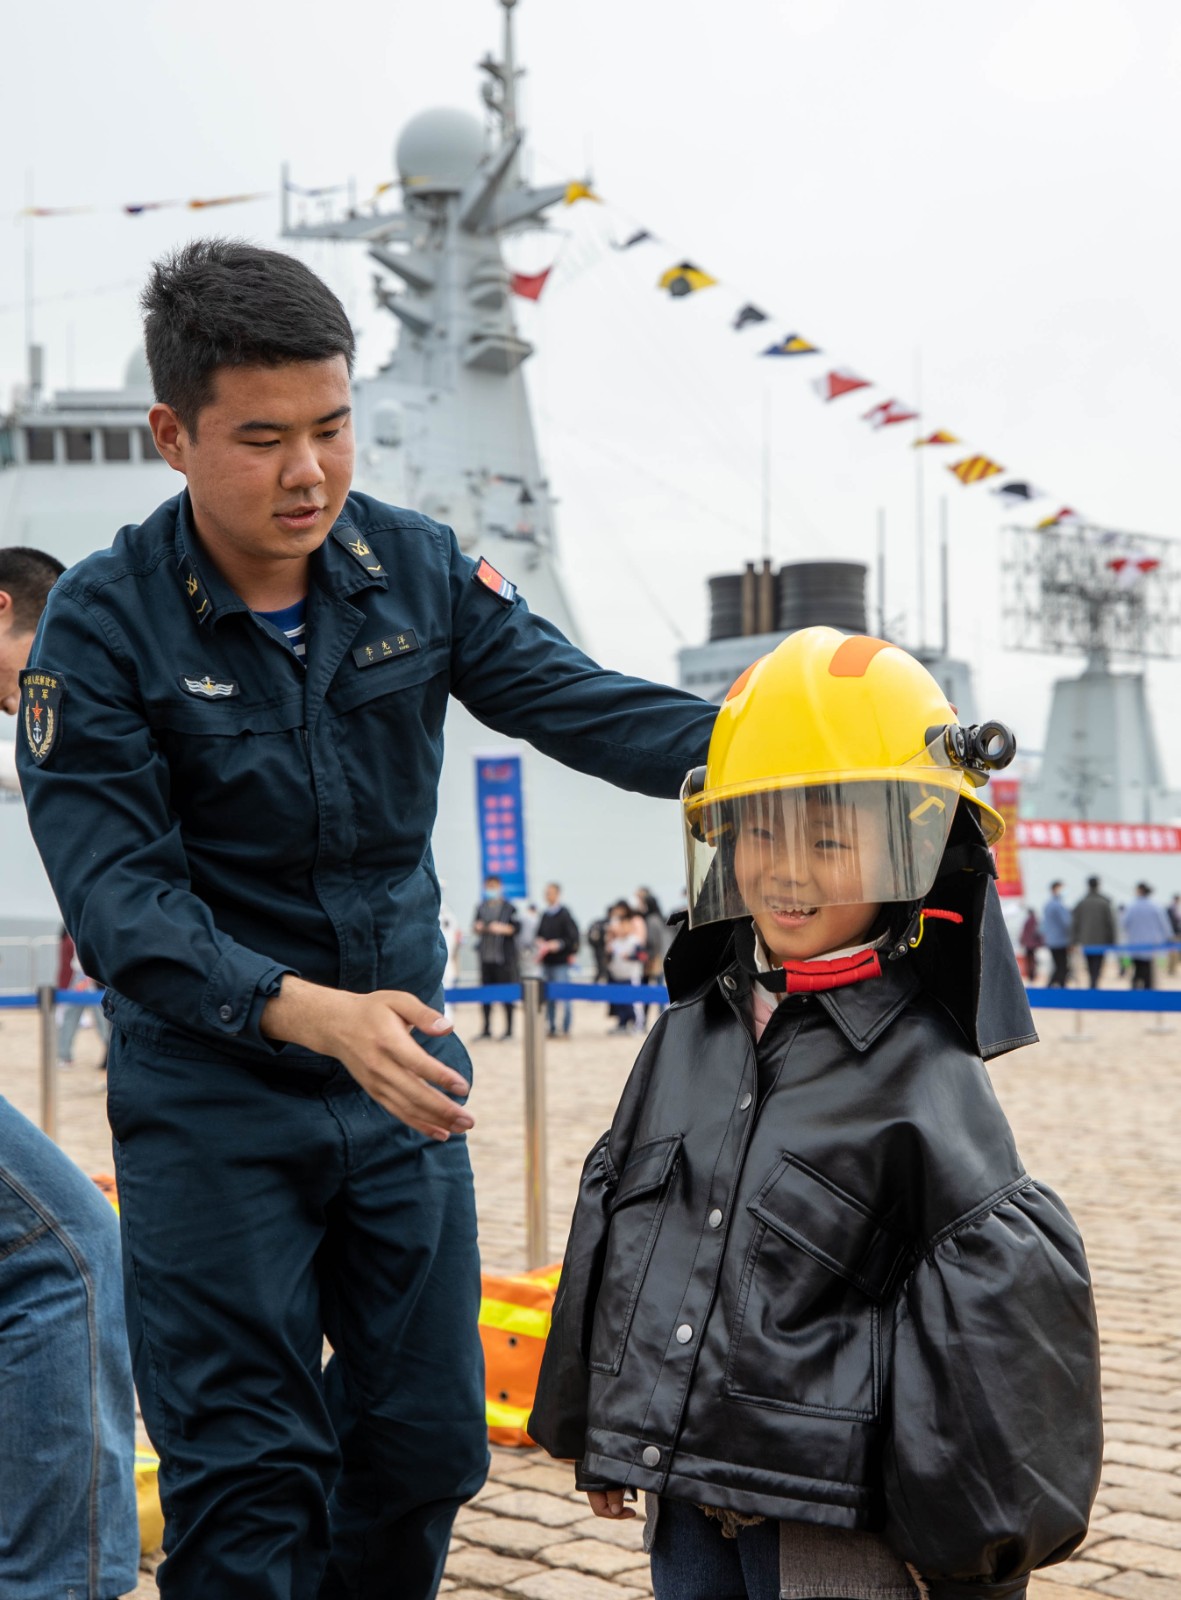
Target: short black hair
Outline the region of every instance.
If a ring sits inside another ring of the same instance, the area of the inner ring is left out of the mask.
[[[1091,876],[1087,878],[1087,886],[1089,891],[1094,891],[1098,890],[1100,884],[1100,880],[1098,876]]]
[[[324,282],[297,258],[240,240],[215,238],[194,240],[154,262],[141,296],[146,353],[156,400],[171,406],[193,438],[200,410],[213,399],[217,371],[224,367],[272,366],[327,360],[342,354],[352,374],[356,340],[342,304]]]
[[[47,553],[28,547],[0,546],[0,589],[11,595],[14,626],[22,633],[33,631],[37,626],[53,584],[65,569],[63,563]]]

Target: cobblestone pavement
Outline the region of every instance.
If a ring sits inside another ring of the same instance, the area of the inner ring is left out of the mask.
[[[1123,1600],[1181,1600],[1181,1169],[1176,1152],[1181,1119],[1181,1032],[1158,1032],[1141,1016],[1088,1015],[1080,1038],[1072,1014],[1039,1012],[1043,1044],[995,1063],[992,1076],[1030,1170],[1060,1192],[1082,1225],[1095,1278],[1103,1341],[1106,1447],[1102,1485],[1087,1541],[1073,1559],[1034,1577],[1030,1600],[1073,1600],[1105,1594]],[[638,1520],[616,1524],[594,1518],[572,1487],[571,1472],[535,1451],[495,1450],[489,1484],[458,1519],[444,1587],[457,1600],[626,1600],[651,1595]],[[551,1258],[559,1257],[583,1155],[606,1124],[635,1052],[635,1040],[608,1037],[601,1008],[579,1005],[573,1038],[547,1046]],[[485,1264],[495,1271],[524,1266],[523,1097],[520,1043],[476,1042],[473,1150]],[[61,1075],[60,1135],[66,1150],[90,1172],[111,1170],[95,1039],[80,1033],[75,1068]],[[34,1019],[0,1012],[0,1090],[30,1115],[37,1115]],[[145,1573],[136,1597],[155,1594],[154,1581]],[[460,1031],[474,1034],[470,1011],[459,1012]]]

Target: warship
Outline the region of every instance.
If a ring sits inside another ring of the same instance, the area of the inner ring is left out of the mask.
[[[339,216],[294,214],[296,189],[284,181],[279,235],[292,249],[326,240],[367,253],[374,301],[395,325],[396,341],[386,365],[355,380],[356,488],[389,502],[415,507],[453,528],[463,549],[508,576],[532,608],[580,643],[580,623],[565,586],[553,491],[539,451],[526,379],[532,347],[514,317],[515,276],[505,260],[504,241],[549,227],[552,210],[590,182],[586,173],[542,188],[526,182],[514,21],[515,0],[499,0],[503,29],[499,56],[482,59],[482,114],[447,107],[424,111],[405,124],[394,148],[395,178],[367,205],[349,205]],[[1100,870],[1121,897],[1154,866],[1181,872],[1180,798],[1164,785],[1142,674],[1113,673],[1109,657],[1120,652],[1175,656],[1176,634],[1158,620],[1174,613],[1177,582],[1171,546],[1133,588],[1111,573],[1110,535],[1064,528],[1053,562],[1035,541],[1005,559],[1020,580],[1011,599],[1011,645],[1087,652],[1088,672],[1055,692],[1044,762],[1006,808],[1022,817],[1002,887],[1037,900],[1051,875],[1072,879]],[[666,904],[679,900],[682,873],[674,808],[580,776],[483,726],[452,702],[433,851],[446,899],[465,924],[487,868],[497,867],[515,899],[532,901],[551,877],[585,925],[611,899],[649,884]],[[153,397],[142,352],[132,355],[119,389],[43,392],[40,353],[31,349],[28,380],[0,429],[0,543],[37,545],[70,563],[109,543],[114,531],[177,491],[178,480],[156,455],[144,417]],[[793,629],[817,622],[869,632],[864,566],[838,561],[795,562],[774,572],[766,560],[710,578],[710,639],[680,652],[680,682],[717,701],[741,671]],[[0,936],[50,934],[58,917],[19,803],[0,769]],[[946,584],[942,648],[918,650],[967,721],[977,714],[970,667],[948,654]],[[1062,584],[1069,550],[1107,552],[1090,573],[1089,602]],[[488,825],[489,790],[512,806],[513,847]],[[1044,632],[1049,616],[1074,618],[1073,631]],[[1098,636],[1076,619],[1107,616]],[[1079,772],[1096,774],[1096,793],[1077,780]],[[877,632],[885,634],[879,572]],[[1127,833],[1095,834],[1095,826],[1124,827]],[[1127,632],[1133,614],[1153,625]],[[1064,833],[1072,821],[1091,831]],[[0,947],[0,988],[7,983]]]

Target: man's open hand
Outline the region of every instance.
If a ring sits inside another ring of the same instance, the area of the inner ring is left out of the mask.
[[[385,990],[362,995],[315,985],[288,974],[283,978],[279,993],[266,1003],[260,1025],[267,1037],[292,1042],[339,1060],[373,1099],[405,1124],[440,1141],[473,1127],[473,1117],[446,1094],[466,1096],[470,1087],[460,1074],[425,1051],[412,1037],[412,1029],[437,1036],[450,1032],[451,1024],[443,1016],[408,992]]]

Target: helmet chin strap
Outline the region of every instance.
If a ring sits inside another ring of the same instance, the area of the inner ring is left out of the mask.
[[[759,969],[755,957],[756,931],[753,922],[745,919],[735,924],[734,939],[735,951],[740,964],[749,977],[771,993],[789,995],[834,989],[879,976],[881,972],[880,951],[876,948],[868,948],[851,955],[830,959],[819,958],[785,962],[768,970]]]
[[[870,931],[871,945],[851,955],[828,959],[821,957],[780,963],[765,971],[758,966],[755,955],[757,933],[753,921],[743,919],[734,925],[734,949],[739,962],[750,978],[773,994],[794,994],[827,990],[860,982],[881,975],[883,952],[889,962],[906,956],[922,942],[926,919],[963,923],[960,913],[924,906],[921,900],[885,905]]]

